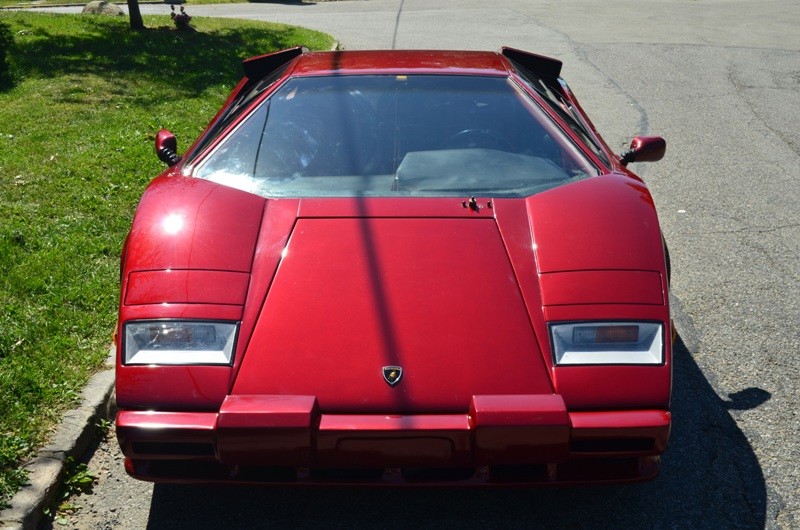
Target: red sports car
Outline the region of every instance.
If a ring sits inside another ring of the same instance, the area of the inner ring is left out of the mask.
[[[244,61],[245,76],[202,136],[180,157],[173,134],[162,130],[156,138],[156,153],[171,167],[147,186],[123,249],[121,299],[117,339],[117,435],[131,476],[152,481],[218,481],[317,484],[363,483],[530,484],[644,480],[655,476],[670,432],[671,342],[668,259],[651,195],[642,180],[624,168],[628,162],[660,160],[666,148],[661,137],[636,137],[628,151],[618,157],[604,143],[560,75],[561,61],[509,48],[497,52],[411,51],[310,52],[299,47]]]

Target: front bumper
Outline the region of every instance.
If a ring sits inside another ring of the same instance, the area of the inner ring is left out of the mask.
[[[618,482],[648,480],[658,474],[659,455],[664,451],[670,431],[670,412],[660,410],[568,412],[560,395],[474,396],[468,414],[386,415],[347,415],[321,414],[314,396],[282,396],[252,395],[227,397],[219,412],[176,412],[120,411],[117,416],[117,435],[126,460],[126,470],[136,478],[155,481],[202,482],[222,481],[313,484],[372,483],[524,484],[557,483]]]

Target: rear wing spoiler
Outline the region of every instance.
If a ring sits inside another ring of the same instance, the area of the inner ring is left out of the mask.
[[[249,81],[256,81],[265,77],[299,56],[309,52],[309,49],[303,46],[295,47],[268,54],[245,59],[243,63],[245,74]]]
[[[555,80],[560,77],[562,62],[556,59],[540,55],[509,47],[502,47],[501,54],[513,63],[522,67],[534,73],[543,78],[550,80]]]

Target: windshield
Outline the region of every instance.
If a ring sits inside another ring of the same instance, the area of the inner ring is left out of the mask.
[[[506,197],[522,197],[598,173],[596,169],[514,82],[504,77],[409,75],[307,77],[290,79],[245,119],[210,155],[196,167],[195,176],[271,197],[383,197],[406,196],[425,197],[470,195]]]

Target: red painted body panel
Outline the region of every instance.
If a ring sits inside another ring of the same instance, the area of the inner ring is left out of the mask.
[[[560,393],[564,396],[570,410],[582,411],[597,410],[606,410],[610,407],[631,407],[632,403],[649,408],[662,407],[666,410],[669,405],[669,397],[671,389],[671,365],[661,366],[560,366],[553,369],[554,384]]]
[[[299,466],[309,466],[312,458],[312,430],[319,421],[319,411],[315,397],[286,395],[252,396],[228,396],[223,403],[218,417],[216,442],[217,452],[221,461],[247,465],[260,465],[270,458],[273,464]]]
[[[244,305],[250,274],[235,272],[169,269],[162,271],[151,271],[133,272],[129,275],[125,304],[132,305],[173,303],[186,304],[191,303],[233,305]]]
[[[218,415],[213,412],[170,412],[148,411],[120,411],[116,418],[116,426],[117,436],[123,453],[129,456],[168,460],[211,460],[213,456],[213,443]],[[205,455],[195,449],[206,446]],[[195,450],[186,450],[187,446]]]
[[[475,433],[474,450],[477,463],[483,465],[501,464],[510,465],[543,464],[567,461],[569,454],[570,422],[567,410],[561,395],[514,395],[474,396],[470,409],[470,417]]]
[[[466,219],[299,219],[268,295],[233,388],[233,394],[316,394],[323,413],[380,412],[467,412],[472,394],[510,394],[550,393],[552,389],[519,290],[494,220],[489,217]],[[404,369],[403,383],[392,389],[381,377],[382,366],[401,365]]]
[[[477,208],[468,207],[469,197],[266,199],[204,180],[181,176],[180,164],[152,182],[141,201],[123,252],[117,373],[118,435],[129,474],[147,480],[297,483],[376,483],[542,484],[653,479],[668,438],[672,361],[667,278],[661,236],[653,201],[642,181],[622,167],[583,115],[611,162],[610,173],[569,184],[523,199],[476,197]],[[126,366],[121,362],[125,321],[156,319],[208,319],[240,323],[231,366]],[[558,321],[658,321],[665,325],[663,366],[553,366],[548,325]],[[467,75],[514,76],[511,62],[493,53],[411,51],[306,54],[294,60],[284,76],[435,73]],[[395,387],[382,380],[383,366],[402,365],[404,375]],[[581,141],[553,112],[548,113],[575,143]],[[600,169],[604,163],[585,146],[580,146]],[[563,85],[564,96],[582,113],[571,92]]]
[[[573,430],[573,439],[577,441],[603,441],[631,439],[641,439],[652,440],[652,450],[655,454],[665,451],[671,425],[671,414],[664,410],[636,410],[613,412],[602,411],[596,412],[577,412],[569,414]]]
[[[541,318],[542,304],[542,296],[534,249],[533,238],[530,220],[525,200],[515,199],[502,199],[493,201],[498,225],[511,263],[534,329],[542,359],[546,366],[550,367],[552,362],[549,352],[549,334],[546,321]]]
[[[173,411],[218,410],[229,391],[230,368],[223,366],[124,366],[120,364],[117,368],[116,402],[119,409]]]
[[[409,50],[392,52],[378,51],[358,51],[317,53],[304,56],[293,70],[291,75],[371,74],[398,74],[409,73],[422,74],[427,73],[444,74],[449,73],[463,75],[489,75],[502,76],[508,74],[505,62],[498,54],[486,52],[436,51]]]
[[[124,306],[125,321],[132,320],[148,320],[157,318],[172,319],[192,319],[196,320],[209,319],[228,321],[239,321],[242,317],[242,307],[237,305],[191,304],[164,303],[160,304],[136,305]]]
[[[317,443],[316,465],[327,468],[374,467],[400,467],[404,466],[421,467],[435,467],[468,466],[472,465],[469,422],[466,414],[447,415],[407,415],[397,416],[375,415],[323,415],[320,422]]]
[[[295,199],[266,200],[257,246],[254,253],[250,287],[247,294],[237,345],[234,355],[234,365],[232,373],[231,385],[239,369],[241,361],[248,346],[251,334],[260,313],[269,287],[282,257],[283,250],[287,247],[289,237],[297,218],[297,214],[300,201]]]
[[[653,271],[603,271],[579,271],[548,273],[541,275],[540,280],[542,287],[542,301],[544,306],[590,304],[636,304],[663,305],[664,299],[660,273]]]
[[[141,201],[129,236],[126,269],[128,273],[137,271],[179,269],[209,270],[250,272],[256,239],[264,205],[264,199],[238,190],[200,179],[181,177],[158,177],[147,189]]]
[[[368,480],[389,483],[419,483],[419,476],[405,470],[424,467],[441,470],[445,475],[432,474],[427,481],[453,480],[445,469],[468,469],[458,480],[465,484],[514,483],[518,484],[583,482],[600,480],[631,481],[652,478],[658,469],[656,454],[662,452],[669,433],[669,412],[656,410],[569,413],[557,395],[474,396],[469,414],[429,415],[319,415],[313,396],[252,396],[230,400],[220,413],[160,413],[119,411],[117,418],[118,433],[131,475],[148,480],[307,483],[353,483],[353,474],[308,476],[306,466],[322,470],[351,469],[370,471]],[[161,476],[165,469],[153,464],[170,458],[176,463],[193,459],[193,466],[169,467],[172,476]],[[209,448],[216,453],[213,466],[203,467],[203,461],[210,461]],[[617,457],[614,466],[602,466],[603,458]],[[244,474],[250,465],[262,470],[263,474]],[[163,451],[174,451],[167,459]],[[505,465],[510,459],[516,466]]]
[[[640,181],[621,174],[608,174],[550,190],[527,199],[533,227],[539,273],[592,270],[619,270],[662,271],[665,266],[661,236],[654,203],[647,189]]]

